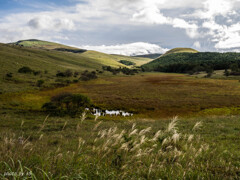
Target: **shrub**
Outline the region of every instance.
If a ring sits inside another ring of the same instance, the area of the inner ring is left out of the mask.
[[[124,67],[123,69],[122,67],[118,68],[113,68],[110,66],[103,66],[102,69],[113,73],[113,75],[115,75],[121,72],[124,74],[129,75],[134,75],[140,71],[138,70],[142,70],[140,69],[135,69],[137,68],[133,69],[131,69]]]
[[[91,104],[91,103],[90,99],[86,96],[81,94],[74,94],[66,92],[62,93],[52,97],[50,102],[44,104],[42,107],[46,112],[50,112],[55,115],[68,115],[75,116],[78,114],[82,113],[86,108],[90,108]]]
[[[69,80],[67,80],[65,81],[67,85],[68,85],[72,82]]]
[[[49,103],[45,103],[42,107],[42,109],[45,109],[47,111],[45,112],[51,113],[55,112],[57,110],[57,106],[52,102],[47,102]]]
[[[74,72],[74,77],[77,77],[79,74],[79,72]]]
[[[224,75],[225,76],[229,76],[230,74],[230,72],[226,69],[225,68]]]
[[[23,67],[18,70],[19,73],[32,73],[34,71],[32,69],[26,66]]]
[[[35,76],[41,74],[41,71],[33,71],[33,73]]]
[[[5,76],[8,78],[12,78],[13,76],[13,74],[11,73],[7,73]]]
[[[62,72],[58,71],[56,75],[58,77],[65,77],[65,74]]]
[[[97,79],[98,78],[95,71],[90,72],[86,70],[87,71],[84,71],[81,75],[80,80],[84,81],[88,81],[93,79]]]
[[[58,71],[56,75],[58,77],[72,77],[73,76],[73,72],[71,70],[67,70],[64,72]]]
[[[135,65],[136,65],[136,64],[130,61],[124,60],[120,60],[119,62],[123,64],[128,66]]]
[[[70,70],[66,70],[64,74],[65,74],[65,77],[72,77],[73,76],[73,72]]]
[[[212,73],[206,73],[208,74],[204,77],[206,78],[210,78],[212,75]]]
[[[37,82],[37,86],[40,87],[42,87],[43,83],[44,85],[44,80],[38,80]]]

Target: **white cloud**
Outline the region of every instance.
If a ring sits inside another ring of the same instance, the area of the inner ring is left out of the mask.
[[[240,6],[240,0],[180,0],[123,0],[119,1],[105,0],[83,0],[73,6],[63,7],[55,7],[47,8],[43,11],[7,14],[6,16],[0,18],[0,41],[5,42],[16,41],[20,39],[26,39],[33,38],[47,40],[67,40],[71,41],[71,37],[82,39],[81,31],[84,31],[94,36],[99,33],[109,31],[109,36],[111,36],[111,30],[124,31],[123,26],[137,32],[138,28],[145,27],[158,28],[162,25],[168,25],[167,28],[169,31],[168,38],[164,35],[159,34],[159,37],[163,37],[166,41],[174,36],[180,36],[185,31],[187,36],[181,39],[192,39],[190,43],[198,42],[203,45],[208,43],[202,43],[202,41],[209,41],[217,49],[240,48],[240,27],[238,22],[240,18],[239,12]],[[218,16],[225,18],[226,23],[217,21]],[[138,39],[134,37],[134,41],[149,41],[143,38]],[[119,38],[126,38],[123,42],[128,41],[129,35],[125,37],[116,37]],[[170,34],[173,32],[177,34]],[[133,42],[132,38],[130,41]]]
[[[50,30],[54,31],[69,30],[74,30],[75,25],[74,24],[72,20],[65,18],[55,18],[50,16],[44,15],[43,16],[37,17],[30,20],[29,19],[28,25],[32,28],[38,30]]]
[[[215,43],[214,47],[218,50],[229,49],[240,47],[240,25],[233,19],[239,19],[239,13],[237,12],[240,6],[240,0],[217,0],[219,1],[211,0],[205,0],[203,3],[203,8],[195,10],[196,11],[188,16],[192,17],[198,20],[200,19],[204,20],[200,26],[201,29],[205,29],[205,33],[202,33],[202,37],[208,37],[208,38],[211,42]],[[222,22],[217,23],[216,17],[221,17],[222,19],[226,18],[226,23]]]
[[[228,49],[240,47],[240,23],[238,23],[227,27],[226,26],[219,29],[219,33],[217,34],[220,34],[216,39],[217,42],[215,46],[218,49]]]
[[[193,47],[199,49],[201,48],[201,43],[199,41],[195,41],[197,42],[194,42]]]
[[[76,5],[71,7],[52,7],[45,11],[39,12],[35,12],[11,14],[1,19],[0,24],[0,30],[3,31],[2,22],[8,25],[7,29],[12,28],[16,30],[17,29],[23,28],[27,34],[32,34],[36,36],[36,38],[46,36],[46,31],[59,32],[66,30],[75,30],[86,29],[89,31],[95,31],[99,24],[105,23],[107,25],[118,25],[125,24],[131,26],[140,21],[141,25],[152,23],[150,24],[168,24],[175,28],[186,29],[186,32],[189,37],[194,38],[198,36],[196,25],[188,22],[186,20],[178,18],[172,18],[163,14],[160,10],[165,9],[170,9],[188,7],[196,7],[200,5],[198,1],[193,3],[189,0],[183,0],[180,4],[178,0],[172,0],[171,2],[167,2],[167,0],[123,0],[119,1],[105,0],[85,0],[85,4],[80,2]],[[16,33],[18,38],[21,39],[25,37],[23,33]],[[30,31],[27,26],[33,28],[35,32],[27,33]],[[16,39],[9,34],[9,40]],[[0,41],[2,41],[2,37]]]
[[[98,51],[110,54],[118,54],[130,56],[137,55],[149,54],[158,53],[164,53],[170,49],[163,48],[158,45],[154,44],[147,43],[141,42],[137,42],[135,43],[125,44],[115,45],[105,46],[107,45],[95,46],[82,46],[79,48]]]
[[[150,7],[152,6],[148,7],[147,7],[140,11],[134,14],[133,15],[131,20],[143,23],[158,24],[170,24],[171,20],[171,18],[165,17],[160,11],[157,7],[154,6]]]
[[[170,25],[175,28],[185,29],[186,30],[186,34],[191,38],[195,38],[199,37],[198,28],[198,27],[196,24],[185,21],[184,19],[167,17],[162,14],[158,8],[159,7],[152,5],[154,6],[149,6],[146,8],[145,8],[139,12],[135,13],[132,18],[131,20],[134,21],[147,24],[163,24]]]
[[[213,0],[206,0],[202,2],[204,3],[203,4],[204,8],[196,11],[194,14],[194,16],[195,16],[202,19],[214,19],[214,17],[218,15],[222,15],[224,16],[228,14],[228,13],[232,13],[234,2],[239,1],[237,0],[217,0],[219,1]]]

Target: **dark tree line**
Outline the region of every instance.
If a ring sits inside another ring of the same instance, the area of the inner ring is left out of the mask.
[[[220,70],[233,68],[231,67],[235,66],[235,70],[231,70],[234,72],[237,72],[240,66],[240,53],[221,53],[209,52],[205,52],[203,53],[185,53],[171,54],[157,59],[147,64],[142,66],[143,70],[146,71],[155,71],[166,72],[187,73],[193,73],[201,71]]]
[[[139,69],[131,69],[124,67],[114,68],[110,66],[104,66],[101,68],[105,71],[108,71],[113,73],[115,75],[119,73],[122,73],[126,75],[134,75],[140,71]]]
[[[120,60],[119,62],[123,64],[128,66],[135,65],[137,65],[135,63],[130,61],[124,60]]]

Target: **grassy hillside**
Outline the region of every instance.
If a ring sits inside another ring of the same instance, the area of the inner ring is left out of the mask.
[[[131,56],[117,55],[113,55],[111,56],[115,57],[118,62],[122,60],[124,60],[129,61],[135,64],[135,66],[140,66],[147,63],[152,62],[150,61],[154,60],[148,57],[135,57],[133,56],[129,57]]]
[[[0,44],[0,91],[5,91],[12,90],[14,91],[19,88],[25,88],[31,84],[35,84],[37,80],[42,79],[49,83],[56,80],[56,76],[57,71],[66,71],[68,68],[74,72],[82,72],[86,70],[92,71],[95,70],[101,70],[102,66],[106,66],[106,65],[114,67],[122,67],[126,66],[120,63],[119,63],[113,58],[109,55],[104,54],[90,51],[83,53],[77,53],[63,52],[51,50],[47,50],[39,49],[24,47],[13,45]],[[39,76],[35,76],[32,74],[22,74],[18,73],[18,69],[24,66],[28,66],[33,70],[42,72]],[[7,73],[12,73],[12,78],[7,80],[6,75]]]
[[[102,70],[102,66],[123,67],[127,66],[119,62],[121,60],[126,60],[134,62],[139,66],[145,63],[150,61],[150,59],[106,54],[94,51],[89,51],[75,48],[55,43],[45,41],[33,40],[27,40],[25,41],[19,41],[15,43],[7,44],[0,44],[0,92],[11,91],[16,91],[20,89],[33,89],[37,81],[41,79],[45,81],[45,85],[55,83],[55,81],[59,81],[59,79],[56,79],[56,75],[57,71],[65,71],[69,69],[74,72],[78,72],[80,73],[86,70],[91,71]],[[22,74],[18,73],[18,69],[24,66],[28,66],[35,71],[41,71],[41,74],[37,76],[26,74]],[[13,78],[6,78],[7,73],[12,73]],[[74,79],[68,79],[72,81]]]
[[[45,41],[34,39],[31,39],[27,40],[21,40],[17,42],[13,43],[11,43],[9,44],[16,45],[24,47],[28,47],[42,49],[50,49],[63,48],[74,49],[78,49],[76,48],[67,46],[57,43]]]
[[[194,49],[190,48],[175,48],[173,49],[172,49],[166,52],[163,56],[175,53],[198,53],[198,51]]]
[[[102,64],[111,66],[115,67],[120,66],[126,66],[120,63],[113,62],[113,60],[118,62],[121,60],[126,60],[132,62],[133,62],[138,66],[140,66],[147,63],[151,61],[151,58],[133,57],[118,55],[112,55],[99,52],[95,51],[90,51],[73,47],[68,46],[56,43],[45,41],[37,40],[33,39],[31,40],[24,40],[13,43],[12,44],[24,47],[26,47],[38,49],[44,49],[57,51],[66,52],[71,52],[71,51],[78,54],[81,54],[81,57],[87,58],[91,58],[100,61]]]

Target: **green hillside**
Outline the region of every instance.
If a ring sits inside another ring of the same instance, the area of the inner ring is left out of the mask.
[[[163,56],[175,53],[198,53],[198,51],[194,49],[190,48],[175,48],[173,49],[172,49],[166,52]]]
[[[80,73],[86,70],[93,71],[102,69],[102,66],[122,67],[126,66],[117,61],[109,55],[104,54],[90,51],[83,53],[77,53],[63,52],[52,50],[48,50],[32,48],[13,45],[0,44],[0,93],[5,90],[9,91],[17,91],[19,88],[24,89],[28,88],[31,89],[36,83],[39,79],[43,79],[46,83],[44,84],[50,84],[55,83],[56,79],[56,73],[59,71],[65,71],[69,69],[74,72],[78,72]],[[41,75],[36,76],[28,74],[24,74],[18,73],[18,69],[25,66],[29,67],[35,71],[41,71]],[[12,73],[12,78],[6,78],[8,73]]]
[[[114,66],[112,67],[122,66],[126,66],[121,63],[116,63],[122,60],[126,60],[134,63],[138,66],[140,66],[147,63],[151,61],[151,59],[149,58],[138,57],[134,57],[110,54],[107,54],[95,51],[90,50],[86,50],[68,46],[52,42],[38,40],[34,39],[29,39],[31,40],[22,40],[11,44],[23,47],[25,47],[37,49],[42,49],[58,51],[65,52],[70,52],[80,54],[81,57],[94,59],[105,65]]]
[[[231,65],[236,63],[240,68],[240,53],[224,53],[210,52],[188,53],[184,52],[186,53],[173,53],[167,54],[158,58],[153,61],[142,66],[145,71],[150,71],[171,72],[184,73],[194,71],[194,72],[201,71],[205,71],[208,69],[219,70],[226,69],[230,68]]]
[[[138,55],[132,57],[139,57],[146,58],[155,59],[161,56],[163,54],[155,53],[154,54],[150,54]]]
[[[20,87],[20,89],[33,89],[35,85],[38,80],[44,80],[46,85],[57,83],[59,83],[55,81],[72,81],[75,79],[67,79],[59,80],[59,78],[56,79],[56,73],[59,71],[63,72],[64,71],[69,70],[80,73],[86,70],[91,71],[102,70],[102,66],[111,66],[116,68],[121,67],[127,67],[118,61],[125,60],[136,62],[138,66],[150,61],[150,59],[144,58],[138,58],[125,56],[111,55],[98,52],[94,51],[89,51],[72,47],[67,46],[60,44],[45,41],[35,40],[27,40],[23,41],[19,41],[15,43],[5,44],[0,44],[0,93],[6,91],[18,91]],[[41,72],[41,74],[37,76],[26,74],[17,73],[20,68],[25,66],[30,67],[32,70]],[[8,77],[9,72],[12,77]]]
[[[49,72],[54,71],[57,69],[59,70],[64,69],[68,69],[79,70],[79,71],[87,69],[95,69],[99,68],[100,70],[103,65],[107,65],[115,67],[124,66],[116,61],[110,55],[89,51],[84,52],[86,53],[73,53],[50,50],[36,49],[32,48],[22,47],[11,45],[0,44],[0,56],[1,68],[4,67],[2,71],[10,71],[15,70],[22,66],[27,66],[31,67],[35,69],[42,70],[43,68],[49,71]]]
[[[113,56],[118,62],[122,60],[130,61],[131,62],[135,64],[135,66],[140,66],[147,63],[151,62],[153,59],[148,57],[141,57],[131,56],[117,55],[113,54],[115,55],[112,54],[111,56]]]
[[[27,40],[22,40],[12,43],[9,44],[16,45],[24,47],[38,48],[43,49],[52,49],[63,48],[74,49],[78,49],[76,48],[67,46],[57,43],[45,41],[34,39],[31,39]]]

